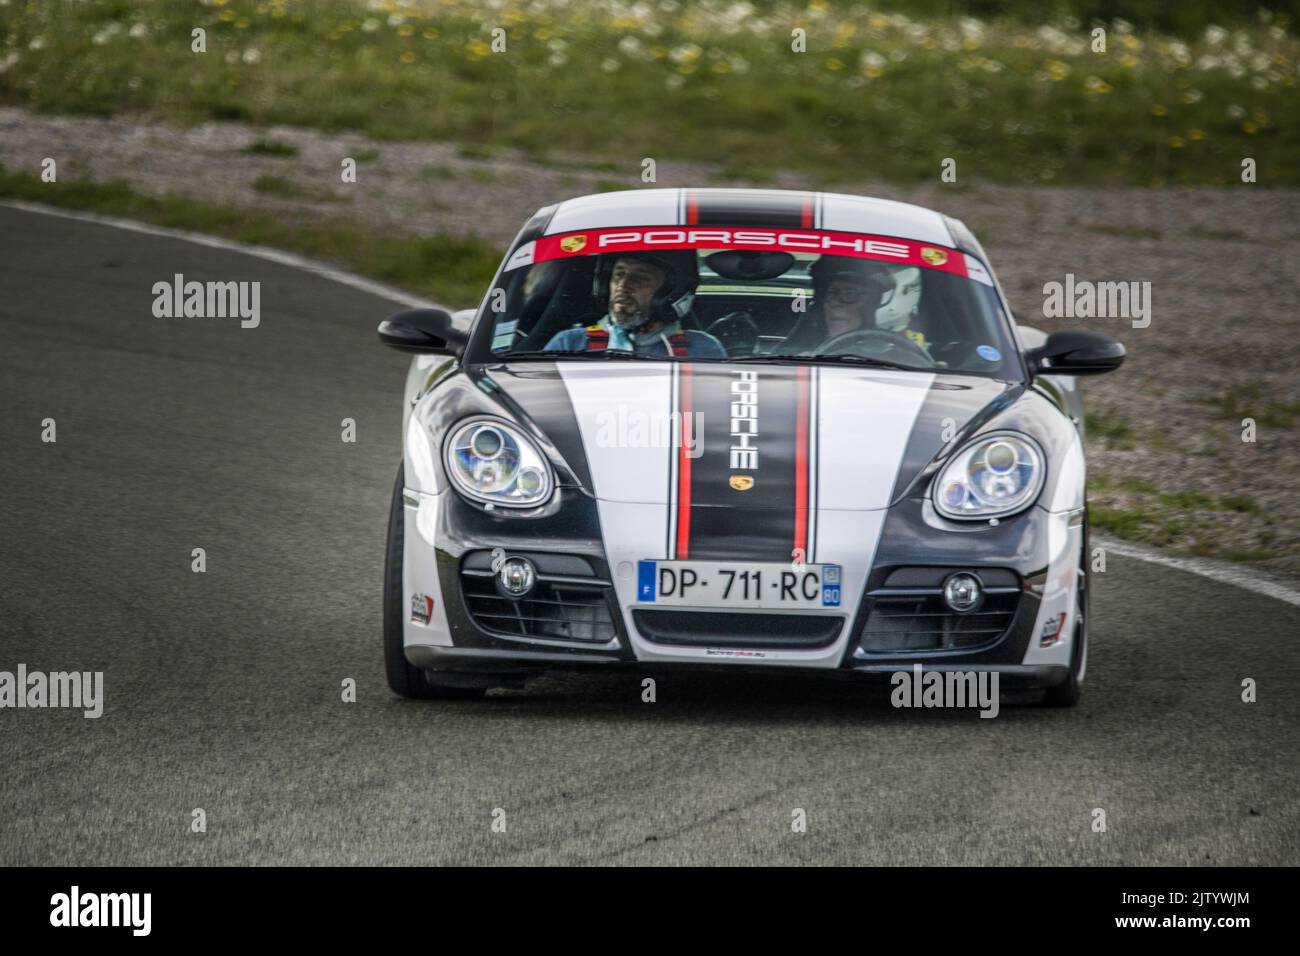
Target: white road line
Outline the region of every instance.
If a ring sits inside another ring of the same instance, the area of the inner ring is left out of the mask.
[[[193,232],[149,225],[122,218],[76,212],[23,201],[0,201],[0,205],[24,211],[110,226],[140,233],[178,239],[214,248],[246,254],[302,270],[412,308],[443,307],[405,292],[303,257],[271,248],[251,245]],[[1098,536],[1094,540],[1109,552],[1182,571],[1269,597],[1296,606],[1300,606],[1300,592],[1287,584],[1262,572],[1215,560],[1175,556],[1129,542]]]
[[[1279,579],[1260,571],[1218,560],[1170,555],[1148,547],[1107,537],[1094,536],[1092,544],[1101,546],[1108,552],[1183,571],[1222,583],[1231,585],[1300,607],[1300,592]]]
[[[366,279],[319,262],[273,248],[252,245],[199,233],[144,224],[131,220],[91,213],[75,212],[25,201],[5,200],[0,205],[29,212],[110,226],[134,232],[177,239],[227,251],[242,253],[298,269],[395,302],[410,308],[447,308],[393,287]]]

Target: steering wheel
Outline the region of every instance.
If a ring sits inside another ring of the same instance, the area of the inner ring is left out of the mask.
[[[891,351],[904,352],[908,358],[919,360],[923,367],[931,368],[936,366],[935,361],[925,349],[903,335],[882,329],[870,329],[853,331],[837,335],[810,352],[815,355],[826,355],[847,352],[869,358],[886,358]]]
[[[730,357],[752,355],[759,339],[759,329],[751,314],[746,310],[739,310],[720,317],[709,325],[706,331],[720,341]]]

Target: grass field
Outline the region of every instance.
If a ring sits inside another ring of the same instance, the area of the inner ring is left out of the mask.
[[[454,140],[487,152],[510,145],[546,161],[606,162],[622,172],[639,172],[643,158],[729,160],[737,175],[759,181],[767,169],[794,168],[822,186],[851,178],[936,179],[945,158],[956,159],[957,176],[1016,183],[1238,184],[1243,157],[1255,159],[1261,184],[1300,185],[1300,124],[1294,123],[1299,45],[1290,13],[1255,14],[1217,23],[1210,3],[1086,0],[1073,3],[1013,4],[1016,14],[987,18],[994,4],[932,1],[878,6],[845,3],[623,2],[592,0],[482,3],[337,0],[207,0],[202,4],[159,0],[13,0],[0,6],[0,101],[44,111],[105,115],[132,112],[183,122],[229,119],[358,131],[381,139]],[[1131,20],[1106,19],[1106,52],[1091,49],[1092,15],[1125,15]],[[206,30],[206,53],[191,52],[195,28]],[[794,29],[806,31],[806,52],[791,51]],[[505,50],[493,50],[497,27]]]

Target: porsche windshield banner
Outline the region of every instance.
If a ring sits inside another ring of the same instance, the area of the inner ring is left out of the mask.
[[[541,237],[536,240],[531,259],[535,262],[597,254],[640,251],[701,249],[717,250],[728,249],[808,253],[892,262],[901,265],[921,267],[978,278],[979,262],[954,249],[901,238],[824,230],[750,227],[738,228],[664,226],[660,227],[593,229]]]

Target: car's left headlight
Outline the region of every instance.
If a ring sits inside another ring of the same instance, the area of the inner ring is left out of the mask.
[[[465,421],[455,428],[445,445],[445,461],[450,480],[466,496],[481,502],[512,507],[529,507],[544,503],[551,495],[554,485],[552,470],[546,458],[518,428],[502,420],[484,417]]]
[[[999,432],[981,436],[959,450],[942,470],[934,483],[932,495],[936,510],[950,518],[987,518],[1008,516],[1029,507],[1040,493],[1045,477],[1045,459],[1040,447],[1028,436],[1011,432]]]

